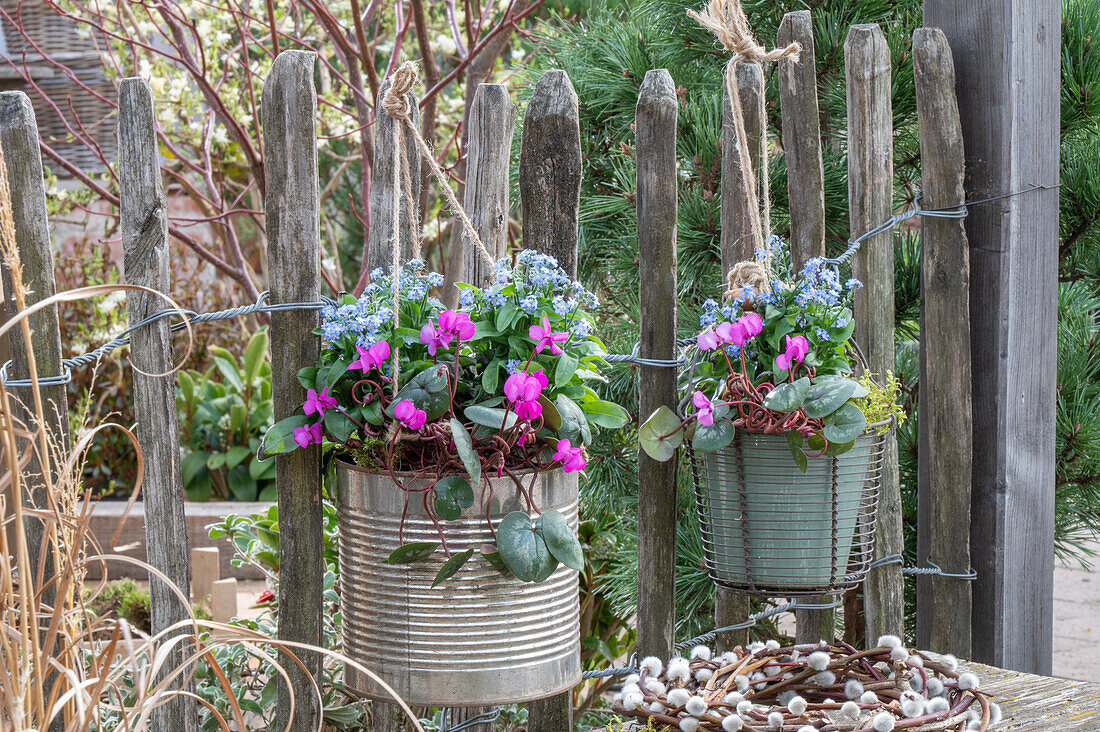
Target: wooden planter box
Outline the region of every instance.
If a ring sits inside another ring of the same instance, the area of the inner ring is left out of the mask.
[[[237,567],[230,565],[234,547],[224,538],[210,539],[206,527],[230,514],[247,515],[267,510],[272,504],[267,502],[218,501],[220,502],[184,503],[187,534],[186,551],[202,547],[217,547],[220,551],[220,574],[222,578],[263,579],[263,573],[250,566]],[[135,544],[133,548],[123,552],[111,552],[111,541],[126,510],[126,501],[99,501],[91,508],[90,530],[106,554],[116,553],[146,562],[144,506],[142,501],[137,501],[132,507],[115,544],[120,547]],[[125,562],[113,561],[107,563],[108,579],[130,578],[147,579],[148,573],[145,568]],[[101,575],[99,562],[89,564],[87,579],[99,579]]]

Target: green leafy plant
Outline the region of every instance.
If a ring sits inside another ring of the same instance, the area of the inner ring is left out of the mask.
[[[341,456],[391,475],[396,489],[421,493],[440,539],[396,546],[387,561],[394,564],[430,560],[440,548],[446,557],[436,576],[436,585],[455,574],[475,551],[450,552],[443,527],[472,507],[483,476],[509,474],[522,494],[527,490],[515,476],[556,469],[573,472],[585,469],[584,447],[603,429],[616,429],[629,422],[629,414],[619,404],[601,399],[591,386],[603,380],[605,346],[594,334],[590,309],[599,303],[593,295],[567,275],[551,256],[525,250],[495,264],[496,283],[484,289],[460,283],[459,309],[448,309],[430,293],[445,280],[416,259],[386,276],[379,268],[361,298],[346,296],[323,310],[321,363],[298,373],[307,394],[301,413],[275,423],[263,439],[267,455],[324,443]],[[528,583],[543,581],[561,564],[581,572],[584,558],[577,538],[560,512],[548,508],[533,519],[525,510],[507,514],[480,555],[498,569]],[[400,480],[398,472],[429,481],[427,487]]]
[[[249,501],[271,501],[275,499],[274,463],[257,460],[256,455],[262,436],[272,423],[271,372],[267,357],[268,336],[265,329],[259,329],[249,340],[240,363],[228,350],[215,346],[208,348],[214,363],[205,373],[182,371],[178,373],[176,395],[185,453],[181,464],[185,490],[190,501],[205,501],[213,499]]]

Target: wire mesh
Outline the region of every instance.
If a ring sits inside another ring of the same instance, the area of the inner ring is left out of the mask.
[[[836,456],[809,457],[805,474],[795,465],[785,436],[740,431],[729,446],[720,451],[703,453],[688,449],[701,528],[705,569],[716,584],[742,593],[765,597],[802,597],[843,592],[860,584],[870,568],[886,435],[875,428],[887,425],[874,425],[847,452]]]

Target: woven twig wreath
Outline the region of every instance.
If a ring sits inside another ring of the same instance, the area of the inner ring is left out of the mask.
[[[978,678],[972,673],[959,671],[957,659],[907,649],[897,637],[883,636],[877,648],[860,651],[844,643],[780,646],[779,642],[758,643],[716,656],[705,646],[696,646],[688,658],[675,657],[666,664],[654,656],[642,660],[639,673],[629,676],[614,700],[614,711],[642,722],[652,719],[657,729],[728,732],[844,732],[856,730],[887,732],[894,730],[989,730],[1000,721],[1001,711],[979,688]]]

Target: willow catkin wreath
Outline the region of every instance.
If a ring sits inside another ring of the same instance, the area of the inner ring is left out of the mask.
[[[779,642],[757,643],[715,657],[707,646],[696,646],[688,658],[676,657],[665,664],[654,656],[641,661],[640,673],[628,676],[613,705],[615,713],[685,732],[826,732],[914,730],[926,731],[941,730],[986,732],[1000,721],[1001,711],[978,687],[980,682],[972,672],[960,672],[953,656],[940,657],[906,648],[897,637],[883,636],[876,648],[860,651],[843,642],[780,646]]]

